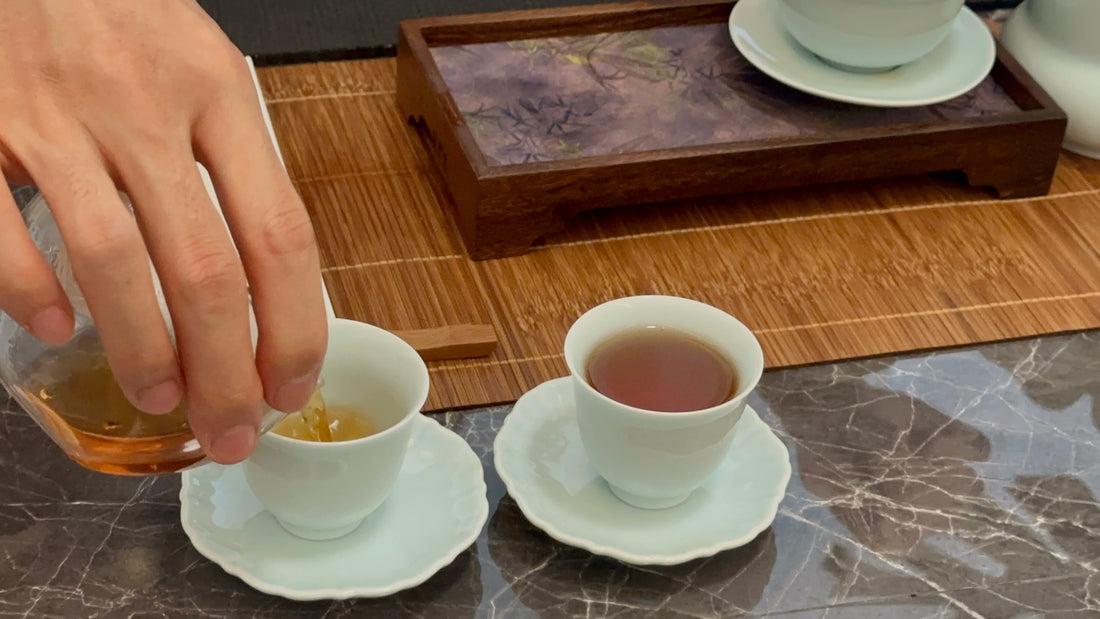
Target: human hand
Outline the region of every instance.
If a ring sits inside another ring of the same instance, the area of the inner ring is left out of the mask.
[[[134,405],[149,413],[168,413],[186,396],[191,427],[212,460],[229,464],[246,458],[255,446],[264,400],[280,411],[301,409],[316,384],[328,336],[317,254],[311,223],[270,142],[248,68],[240,53],[193,0],[4,0],[0,7],[0,173],[8,182],[36,184],[50,206],[118,382]],[[8,191],[0,192],[0,307],[37,337],[50,344],[64,344],[73,332],[73,311],[51,269],[32,242]],[[154,295],[150,256],[161,281],[174,326],[178,349],[174,348]],[[196,163],[208,168],[228,225],[228,231],[204,188]],[[249,294],[260,333],[254,355],[249,326]],[[130,216],[115,187],[131,196],[135,217]]]

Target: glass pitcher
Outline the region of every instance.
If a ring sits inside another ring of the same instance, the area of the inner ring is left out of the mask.
[[[71,459],[92,470],[119,475],[143,475],[176,472],[204,462],[205,457],[187,422],[185,402],[167,415],[149,415],[141,412],[127,400],[108,366],[106,355],[82,294],[76,283],[60,232],[41,194],[32,198],[23,211],[23,216],[33,240],[53,268],[74,309],[76,324],[74,337],[63,346],[56,347],[44,344],[24,329],[4,312],[0,312],[0,383]],[[265,432],[283,418],[284,414],[269,408],[264,413],[260,432]],[[171,321],[159,282],[154,280],[162,313],[171,334]],[[124,203],[130,208],[130,201],[123,195]]]

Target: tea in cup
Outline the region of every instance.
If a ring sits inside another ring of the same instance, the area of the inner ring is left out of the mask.
[[[921,58],[941,43],[948,33],[965,0],[779,0],[779,10],[785,28],[798,43],[823,60],[844,70],[867,73],[885,71]]]
[[[380,328],[350,320],[334,319],[329,322],[329,342],[321,373],[323,409],[315,409],[321,403],[315,399],[303,412],[290,415],[272,431],[261,437],[254,453],[243,463],[245,476],[253,493],[286,531],[309,540],[335,539],[352,532],[386,500],[400,471],[411,437],[413,423],[428,396],[429,374],[423,360],[407,342]],[[318,424],[317,415],[322,412],[329,417]]]
[[[718,467],[726,457],[748,397],[763,372],[763,353],[757,340],[744,324],[721,310],[693,300],[667,296],[637,296],[613,300],[590,309],[572,325],[565,339],[565,358],[571,374],[581,440],[592,464],[618,498],[636,507],[656,509],[672,507],[686,500]]]

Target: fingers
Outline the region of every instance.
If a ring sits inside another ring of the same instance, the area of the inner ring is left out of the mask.
[[[259,329],[257,362],[268,404],[281,411],[295,411],[304,406],[315,388],[327,342],[327,321],[321,283],[319,259],[312,226],[304,207],[280,163],[264,127],[258,100],[254,97],[223,98],[200,119],[195,131],[196,151],[207,166],[246,269]]]
[[[40,180],[38,184],[57,221],[71,261],[74,274],[94,319],[115,377],[130,401],[141,410],[154,414],[167,413],[178,405],[183,394],[183,385],[175,352],[155,296],[151,267],[137,224],[123,204],[97,153],[74,138],[70,143],[72,155],[26,164],[32,176]]]
[[[125,144],[112,151],[124,158],[114,164],[137,207],[138,220],[157,269],[172,317],[181,364],[186,381],[189,421],[197,439],[214,461],[227,464],[241,461],[250,454],[257,440],[262,409],[262,390],[253,355],[249,323],[249,302],[244,270],[225,227],[206,192],[185,135],[179,142],[167,141],[163,147],[149,146],[127,152]],[[176,144],[184,146],[182,151],[172,150]]]
[[[1,142],[0,145],[0,176],[6,177],[7,182],[17,185],[29,185],[34,183],[23,167],[11,155]]]
[[[37,338],[50,345],[62,345],[73,335],[74,322],[72,308],[51,268],[30,237],[10,192],[5,189],[0,191],[0,266],[0,307],[16,321]],[[0,175],[0,184],[4,184],[4,177]]]

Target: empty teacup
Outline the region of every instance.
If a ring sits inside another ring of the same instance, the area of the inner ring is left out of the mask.
[[[755,387],[763,371],[763,355],[759,343],[747,327],[722,310],[693,300],[666,296],[636,296],[614,300],[592,308],[573,324],[565,339],[565,359],[572,376],[580,436],[590,461],[618,498],[636,507],[656,509],[680,504],[718,468],[728,451],[749,394]]]
[[[779,0],[780,12],[785,27],[796,41],[818,57],[842,69],[860,72],[880,72],[917,60],[931,51],[946,37],[965,0]]]
[[[300,537],[315,540],[332,539],[350,533],[387,498],[401,469],[410,440],[414,420],[427,398],[430,377],[422,359],[412,347],[396,336],[377,327],[349,320],[335,319],[329,322],[329,342],[321,373],[323,397],[329,409],[340,412],[333,420],[331,442],[318,442],[290,427],[283,430],[281,425],[261,438],[253,455],[244,463],[244,473],[252,492],[285,529]]]

